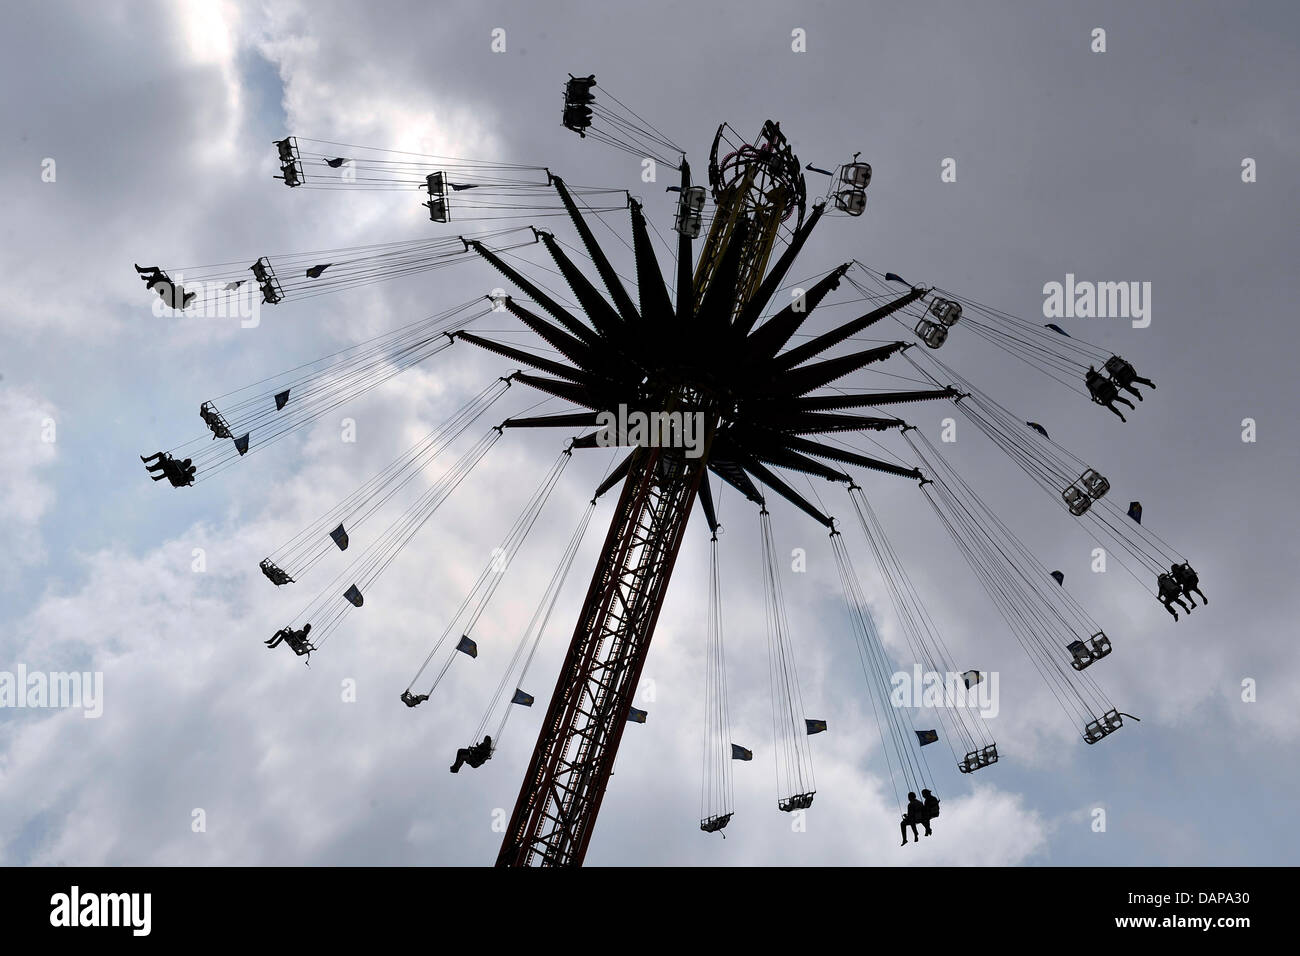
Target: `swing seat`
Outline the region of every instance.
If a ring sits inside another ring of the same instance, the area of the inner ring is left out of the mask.
[[[1091,746],[1122,727],[1123,721],[1117,710],[1113,709],[1104,714],[1099,718],[1089,722],[1084,727],[1083,734],[1085,741]]]
[[[594,95],[591,91],[596,84],[594,74],[586,77],[575,77],[570,73],[570,79],[566,81],[564,98],[566,107],[576,104],[587,104],[596,102]]]
[[[972,773],[977,770],[997,762],[999,758],[995,743],[978,750],[967,753],[958,765],[959,771],[963,773]]]
[[[592,123],[593,113],[590,107],[579,104],[565,105],[561,124],[566,128],[585,136],[585,131],[591,127]]]
[[[261,256],[250,268],[263,296],[263,303],[268,304],[277,304],[283,299],[283,293],[277,278],[268,258]]]
[[[869,185],[872,174],[872,169],[869,163],[850,163],[843,166],[841,170],[841,182],[852,189],[863,190]]]
[[[920,319],[913,330],[929,348],[936,349],[940,348],[946,340],[948,328],[925,319]]]
[[[680,234],[692,239],[698,237],[702,229],[702,213],[706,199],[706,192],[704,186],[693,186],[682,191],[679,201],[674,224],[674,229]]]
[[[734,813],[725,813],[727,814],[714,815],[700,821],[700,828],[703,832],[710,833],[718,832],[726,827]]]
[[[1090,636],[1087,641],[1077,640],[1066,646],[1072,655],[1071,666],[1077,671],[1081,671],[1102,658],[1109,655],[1113,648],[1109,639],[1102,630]]]
[[[956,324],[962,313],[962,308],[960,304],[954,301],[936,297],[929,307],[929,312],[933,315],[946,327],[950,327]]]
[[[840,191],[835,198],[836,207],[851,216],[860,216],[864,212],[866,204],[866,195],[864,190],[860,189]]]
[[[1061,493],[1071,514],[1077,517],[1087,512],[1093,500],[1085,492],[1071,484]]]
[[[277,586],[294,583],[295,580],[268,558],[259,562],[259,567],[262,572],[271,582]]]
[[[1110,482],[1095,469],[1089,468],[1078,479],[1092,499],[1097,500],[1104,496],[1110,489]]]
[[[449,207],[448,203],[446,174],[442,171],[437,171],[426,176],[426,189],[430,198],[428,202],[423,205],[430,210],[431,221],[444,223],[449,221]]]
[[[235,438],[227,422],[210,400],[202,403],[200,411],[201,417],[216,438],[229,439]]]
[[[782,812],[791,812],[806,809],[812,805],[815,791],[806,793],[796,794],[790,797],[779,800],[778,807]]]
[[[449,221],[449,215],[448,204],[445,198],[434,198],[422,205],[429,209],[431,222],[445,223]]]
[[[695,213],[702,212],[705,205],[707,193],[705,187],[701,186],[693,186],[688,188],[682,193],[681,200],[682,207],[686,210]]]

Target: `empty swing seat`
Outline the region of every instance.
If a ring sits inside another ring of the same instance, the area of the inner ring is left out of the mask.
[[[449,221],[449,213],[447,201],[440,198],[438,199],[433,199],[423,205],[429,209],[431,221],[445,223]]]
[[[693,239],[699,236],[702,228],[702,213],[706,198],[706,192],[704,186],[694,186],[683,190],[680,197],[674,224],[674,229],[680,234]]]
[[[1094,744],[1122,727],[1123,721],[1117,710],[1112,709],[1097,719],[1089,722],[1084,726],[1083,735],[1085,740],[1089,745]]]
[[[1064,490],[1062,494],[1071,514],[1075,516],[1081,516],[1088,511],[1092,501],[1088,494],[1072,484]]]
[[[791,812],[809,808],[812,804],[815,792],[796,794],[790,797],[779,800],[778,807],[782,812]]]
[[[914,331],[929,348],[937,349],[943,345],[947,336],[947,329],[943,326],[921,318],[915,326]]]
[[[430,210],[430,217],[431,221],[444,223],[449,221],[449,208],[447,194],[447,183],[445,173],[441,171],[437,171],[426,176],[426,188],[430,200],[423,205]]]
[[[872,174],[872,169],[869,163],[850,163],[843,166],[841,172],[841,182],[852,189],[863,190],[869,185]]]
[[[996,744],[994,743],[975,751],[968,752],[958,766],[959,771],[963,773],[970,773],[997,762],[999,758],[997,751]]]
[[[706,189],[702,186],[693,186],[687,188],[682,194],[681,200],[684,208],[691,212],[702,212],[706,201]]]
[[[703,832],[710,833],[717,832],[725,828],[729,822],[733,814],[727,812],[726,814],[714,815],[700,821],[700,828]]]
[[[945,327],[950,327],[956,324],[962,313],[962,308],[960,304],[954,301],[936,297],[929,307],[930,313],[936,317]]]
[[[851,216],[859,216],[864,212],[866,204],[866,195],[864,190],[860,189],[840,191],[835,198],[836,207]]]
[[[1072,655],[1071,666],[1079,672],[1112,652],[1113,647],[1109,639],[1102,630],[1090,636],[1089,641],[1077,640],[1066,646]]]
[[[1089,468],[1082,475],[1079,480],[1094,501],[1104,496],[1110,489],[1110,482],[1095,469]]]

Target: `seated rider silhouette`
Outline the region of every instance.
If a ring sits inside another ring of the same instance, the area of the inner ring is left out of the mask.
[[[213,439],[221,438],[225,439],[233,437],[226,426],[222,422],[218,411],[205,402],[201,407],[200,414],[205,423],[213,433]]]
[[[290,628],[283,628],[276,632],[271,639],[264,642],[268,648],[274,648],[284,641],[298,656],[309,655],[315,648],[310,642],[308,638],[312,625],[307,622],[301,629],[296,631]]]
[[[455,762],[450,768],[451,773],[458,773],[461,766],[467,764],[472,768],[478,768],[490,758],[492,753],[492,741],[490,736],[485,736],[482,742],[467,748],[458,749]]]
[[[927,789],[923,789],[922,794],[924,798],[924,808],[925,816],[923,821],[925,828],[925,835],[932,835],[932,831],[929,822],[939,815],[939,799]]]
[[[164,452],[160,451],[148,457],[140,456],[142,462],[146,464],[146,469],[150,472],[153,481],[157,481],[162,480],[167,477],[165,470],[167,462],[171,460],[171,456]],[[156,475],[151,473],[158,472]]]
[[[192,484],[197,469],[189,458],[178,462],[165,452],[159,452],[148,457],[140,456],[147,469],[151,474],[152,480],[157,481],[167,478],[174,487],[182,487]]]
[[[1091,365],[1085,376],[1085,382],[1093,401],[1098,404],[1106,406],[1126,423],[1126,417],[1115,407],[1114,402],[1118,401],[1126,405],[1131,409],[1135,409],[1133,403],[1119,395],[1119,391],[1115,383],[1104,377]]]
[[[907,809],[900,824],[900,829],[902,836],[902,846],[907,845],[907,826],[911,827],[914,842],[919,842],[919,835],[917,831],[917,824],[926,824],[926,809],[924,804],[919,800],[914,792],[908,792],[909,799]]]
[[[1197,606],[1190,596],[1193,591],[1202,598],[1204,603],[1208,605],[1208,599],[1199,589],[1199,575],[1186,563],[1172,565],[1170,573],[1192,605]]]
[[[1143,384],[1153,389],[1156,389],[1155,383],[1148,379],[1138,376],[1133,365],[1118,355],[1112,357],[1106,362],[1105,367],[1110,374],[1112,381],[1119,387],[1135,395],[1139,401],[1143,400],[1141,395],[1133,386],[1134,382]]]
[[[409,689],[404,691],[400,696],[401,701],[409,707],[414,707],[429,699],[429,695],[425,694],[413,695]]]
[[[1163,573],[1158,576],[1157,582],[1159,595],[1159,599],[1174,618],[1178,621],[1178,616],[1172,605],[1176,602],[1187,614],[1191,609],[1181,601],[1182,588],[1174,577],[1168,573]]]
[[[157,292],[168,307],[178,310],[185,310],[198,294],[194,292],[186,292],[183,287],[176,285],[159,266],[142,267],[135,263],[134,267],[148,288]]]

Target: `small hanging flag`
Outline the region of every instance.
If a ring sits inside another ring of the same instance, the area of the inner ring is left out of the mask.
[[[337,527],[330,532],[330,536],[340,550],[347,550],[349,543],[349,537],[342,522]]]
[[[1044,427],[1040,424],[1036,422],[1026,422],[1026,425],[1050,440],[1050,437]]]
[[[939,738],[936,730],[915,730],[920,746],[924,746],[936,742]]]
[[[1045,327],[1058,333],[1066,337],[1071,337],[1067,332],[1058,325],[1053,323],[1047,323]]]
[[[328,268],[333,264],[331,263],[325,263],[316,265],[306,270],[306,276],[313,279],[317,278]]]
[[[463,635],[458,644],[456,650],[466,654],[472,658],[477,658],[477,646],[475,642],[466,635]]]
[[[643,724],[646,723],[648,712],[634,707],[632,707],[629,712],[628,719],[629,721]]]
[[[828,728],[826,720],[809,719],[805,719],[806,729],[808,736],[827,731]]]
[[[224,287],[223,291],[232,291],[237,289],[244,284],[248,280],[243,279],[228,283]]]
[[[361,607],[365,601],[357,585],[353,584],[345,591],[344,596],[351,603],[357,607]]]
[[[752,751],[733,743],[731,746],[733,760],[750,761],[753,756]]]
[[[983,676],[978,670],[970,670],[962,674],[965,685],[968,689],[983,680]]]
[[[1051,572],[1051,577],[1055,579],[1058,584],[1059,585],[1063,586],[1064,578],[1063,572],[1059,570],[1054,570],[1056,571]]]
[[[274,397],[275,404],[277,410],[282,410],[287,403],[291,391],[287,389],[278,393]]]
[[[1141,503],[1137,501],[1130,502],[1127,514],[1131,519],[1140,524],[1141,522],[1143,509]]]
[[[234,439],[234,444],[240,456],[244,456],[248,451],[251,432],[246,434],[238,438]]]
[[[535,700],[534,696],[525,692],[521,689],[517,688],[512,699],[511,703],[528,707],[531,707]]]
[[[886,281],[892,281],[907,284],[905,280],[900,276],[889,271],[885,276]]]
[[[333,158],[324,161],[326,165],[332,168],[338,168],[345,163],[348,159],[339,157],[341,158]]]

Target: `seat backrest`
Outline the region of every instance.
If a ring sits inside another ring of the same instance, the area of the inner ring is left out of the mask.
[[[841,191],[836,197],[836,204],[838,208],[852,216],[861,215],[865,208],[866,202],[865,192],[859,189]]]
[[[946,341],[947,329],[942,326],[925,319],[919,319],[915,327],[914,331],[928,347],[937,349]]]
[[[851,163],[844,166],[841,173],[841,182],[854,188],[863,189],[869,184],[872,172],[870,165],[865,163]]]

